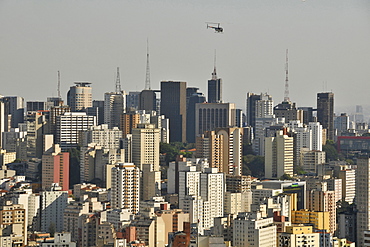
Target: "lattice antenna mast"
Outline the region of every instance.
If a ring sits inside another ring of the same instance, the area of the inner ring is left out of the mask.
[[[145,90],[151,90],[150,78],[150,74],[149,59],[149,51],[148,38],[147,41],[147,57],[146,72],[145,88]]]
[[[212,75],[212,80],[216,80],[217,79],[216,66],[216,49],[214,52],[214,69]]]
[[[61,98],[60,87],[60,71],[57,72],[58,77],[57,92],[58,98]]]
[[[121,87],[120,76],[119,67],[117,67],[117,72],[116,83],[115,87],[116,85],[116,93],[121,93]]]
[[[288,48],[286,51],[286,56],[285,73],[286,77],[285,78],[285,85],[284,100],[285,102],[290,101],[289,96],[289,88],[288,71]]]

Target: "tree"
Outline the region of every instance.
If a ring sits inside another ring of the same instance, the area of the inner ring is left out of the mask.
[[[250,154],[249,155],[243,156],[243,175],[249,175],[260,178],[264,177],[264,172],[265,174],[264,167],[264,156],[258,156]]]
[[[285,174],[280,177],[279,180],[293,180],[293,178],[289,175],[285,173]]]

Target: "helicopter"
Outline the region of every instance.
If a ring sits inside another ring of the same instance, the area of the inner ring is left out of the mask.
[[[214,29],[216,33],[222,33],[223,31],[223,29],[220,25],[220,23],[217,23],[207,22],[207,30],[208,28],[212,28]]]

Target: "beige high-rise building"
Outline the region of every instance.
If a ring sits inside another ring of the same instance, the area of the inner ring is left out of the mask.
[[[276,247],[276,225],[273,224],[273,218],[262,218],[260,213],[245,213],[240,215],[234,220],[233,231],[233,246],[238,247],[250,246],[269,247]]]
[[[67,105],[71,106],[71,111],[74,112],[78,111],[82,111],[89,107],[92,107],[92,92],[91,83],[87,82],[75,82],[76,86],[71,86],[70,89],[67,94]]]
[[[206,158],[208,161],[211,167],[218,168],[218,172],[223,172],[223,154],[222,150],[223,144],[223,140],[224,136],[216,134],[215,131],[207,131],[202,135],[197,137],[196,140],[196,157],[199,158]]]
[[[138,167],[142,170],[142,164],[154,164],[154,171],[159,171],[159,159],[160,137],[160,129],[156,128],[151,124],[138,124],[136,128],[132,130],[132,162]]]
[[[23,207],[23,205],[15,204],[11,204],[11,202],[6,202],[6,204],[0,207],[0,243],[3,243],[2,247],[3,246],[9,246],[4,244],[6,242],[11,243],[10,246],[19,246],[23,246],[27,245],[27,224],[26,211]]]
[[[227,174],[238,176],[242,176],[242,162],[243,152],[242,154],[243,146],[243,128],[233,127],[229,127],[225,128],[216,128],[216,132],[218,136],[223,136],[222,149],[222,171]]]
[[[269,178],[274,179],[279,178],[285,174],[290,175],[288,176],[293,176],[293,137],[288,136],[282,131],[277,131],[276,137],[265,137],[265,178]]]
[[[370,246],[370,243],[365,243],[364,238],[365,231],[369,232],[370,228],[370,209],[369,211],[370,205],[370,157],[362,157],[357,159],[356,185],[356,200],[357,208],[356,206],[357,212],[357,240],[356,245],[361,246]]]
[[[123,208],[130,209],[133,214],[137,214],[139,212],[140,190],[140,172],[139,168],[132,163],[119,163],[111,170],[111,204],[113,209],[121,209]]]
[[[299,162],[298,164],[302,167],[305,172],[313,174],[317,173],[317,166],[320,165],[325,164],[326,153],[324,151],[310,150],[306,149],[308,148],[302,148],[300,152]]]
[[[136,113],[125,113],[121,115],[120,128],[122,131],[122,137],[125,138],[126,138],[127,134],[132,134],[132,129],[137,128],[137,124],[141,123],[140,122],[140,114]]]
[[[350,168],[346,166],[338,166],[340,167],[335,167],[334,174],[337,177],[342,180],[342,200],[343,200],[351,204],[353,203],[356,193],[356,170]]]
[[[320,246],[320,233],[317,233],[313,232],[312,226],[296,225],[292,226],[287,226],[286,228],[286,232],[280,233],[278,235],[278,246],[281,247],[289,246],[292,247],[318,246]]]
[[[327,188],[327,183],[325,182],[319,182],[315,185],[317,185],[317,189],[313,190],[307,192],[307,209],[311,211],[324,212],[329,212],[329,219],[330,233],[334,233],[336,229],[336,209],[335,192],[333,191],[328,191]]]

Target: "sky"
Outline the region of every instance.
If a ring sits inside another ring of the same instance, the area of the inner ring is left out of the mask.
[[[335,95],[336,109],[354,109],[355,105],[369,105],[370,79],[370,1],[366,0],[203,0],[26,0],[0,0],[0,95],[20,95],[27,100],[45,100],[49,96],[57,96],[57,71],[61,72],[61,94],[64,99],[69,88],[76,81],[88,81],[92,83],[94,99],[103,99],[104,92],[115,91],[116,67],[120,68],[122,90],[127,91],[141,91],[145,87],[146,69],[146,44],[149,39],[151,89],[160,89],[160,81],[172,80],[186,81],[188,87],[199,87],[201,92],[207,95],[207,80],[211,79],[214,63],[214,54],[216,49],[217,76],[223,79],[223,101],[235,103],[238,108],[244,109],[246,92],[266,92],[272,95],[276,105],[284,99],[286,49],[289,49],[289,98],[299,106],[316,106],[316,93],[331,90]],[[218,22],[224,29],[224,34],[216,33],[207,27],[206,22]]]

